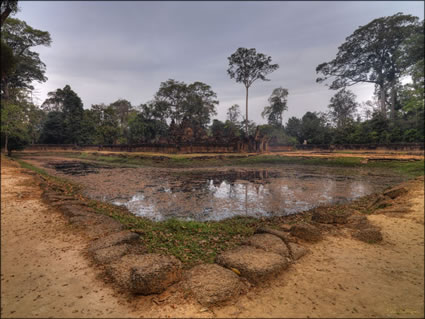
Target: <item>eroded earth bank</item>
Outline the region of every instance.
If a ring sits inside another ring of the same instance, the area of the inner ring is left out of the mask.
[[[313,243],[299,240],[300,244],[310,251],[288,269],[269,279],[258,283],[222,305],[206,307],[200,304],[187,294],[183,283],[175,284],[159,295],[135,296],[117,289],[114,285],[103,278],[103,272],[85,255],[90,242],[89,236],[70,224],[57,208],[42,201],[42,191],[39,185],[40,181],[31,171],[20,168],[17,163],[2,158],[1,231],[1,317],[226,317],[424,317],[424,181],[423,177],[403,183],[403,187],[409,191],[392,202],[392,206],[378,210],[367,218],[371,224],[380,230],[384,240],[376,244],[370,244],[353,238],[349,229],[342,228],[332,232],[327,232],[323,240]]]

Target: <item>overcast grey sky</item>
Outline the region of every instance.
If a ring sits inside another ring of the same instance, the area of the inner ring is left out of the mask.
[[[289,109],[284,114],[284,123],[291,116],[301,117],[306,111],[325,111],[331,97],[335,92],[316,82],[315,66],[334,58],[338,47],[354,30],[376,18],[402,12],[423,18],[424,2],[392,1],[349,2],[316,1],[290,2],[195,2],[73,1],[67,2],[19,1],[21,10],[16,16],[35,28],[51,32],[52,46],[36,48],[47,67],[48,82],[36,85],[36,102],[42,104],[48,92],[69,84],[82,99],[85,109],[96,103],[110,103],[120,98],[128,99],[135,106],[152,99],[161,82],[171,79],[187,82],[202,81],[211,86],[218,96],[217,118],[224,120],[228,108],[233,104],[239,104],[244,113],[244,85],[235,82],[227,76],[228,58],[238,47],[256,48],[260,52],[271,56],[274,63],[278,63],[281,67],[269,76],[270,82],[256,81],[250,89],[249,119],[261,123],[265,122],[260,115],[273,89],[280,86],[289,89],[288,103]],[[370,99],[374,87],[366,84],[352,87],[360,102]]]

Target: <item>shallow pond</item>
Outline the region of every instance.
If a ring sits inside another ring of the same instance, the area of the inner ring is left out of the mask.
[[[138,191],[128,196],[118,196],[114,198],[105,199],[117,205],[124,205],[134,214],[158,221],[173,218],[202,221],[213,220],[220,220],[236,216],[267,217],[287,215],[307,210],[316,206],[333,203],[342,203],[383,189],[400,181],[400,177],[362,174],[356,171],[344,170],[301,167],[290,167],[286,169],[249,169],[239,168],[234,170],[216,171],[210,170],[180,173],[173,172],[166,174],[162,172],[149,172],[150,180],[141,185]]]
[[[402,177],[380,170],[308,166],[304,165],[278,165],[266,167],[245,167],[194,169],[128,168],[115,168],[91,163],[82,164],[77,161],[37,162],[50,171],[83,185],[85,196],[124,206],[136,215],[158,221],[173,218],[202,221],[213,220],[220,220],[236,216],[267,217],[288,215],[307,210],[316,206],[334,203],[343,203],[371,193],[377,192],[402,181]]]

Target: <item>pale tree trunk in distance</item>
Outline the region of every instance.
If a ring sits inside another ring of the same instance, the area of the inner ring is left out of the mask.
[[[385,118],[387,117],[386,110],[385,99],[386,101],[385,87],[384,85],[380,85],[381,92],[380,93],[380,103],[381,111]]]
[[[248,86],[246,86],[246,134],[248,137]]]
[[[391,85],[391,119],[394,120],[395,118],[395,109],[396,97],[395,80],[392,80]]]

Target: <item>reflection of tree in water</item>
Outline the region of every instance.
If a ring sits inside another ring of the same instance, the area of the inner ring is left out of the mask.
[[[221,186],[223,182],[231,186],[230,187],[229,193],[234,193],[234,188],[236,181],[247,181],[257,186],[257,192],[261,184],[269,183],[268,178],[275,178],[280,176],[279,172],[272,171],[265,169],[261,170],[243,171],[234,171],[218,172],[214,171],[208,172],[195,172],[180,174],[176,176],[174,181],[170,182],[170,188],[171,192],[191,192],[195,190],[203,192],[210,192],[210,187],[211,185],[217,188]]]
[[[369,193],[380,183],[376,178],[340,178],[341,174],[331,174],[326,171],[309,170],[304,168],[298,169],[238,169],[222,171],[206,170],[193,171],[181,173],[162,171],[159,175],[157,171],[149,175],[151,183],[144,185],[138,198],[133,199],[131,208],[142,216],[151,216],[165,219],[172,218],[186,218],[199,221],[224,219],[238,215],[261,217],[290,214],[308,209],[314,206],[352,198]]]

